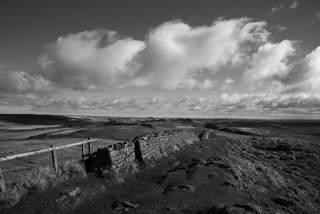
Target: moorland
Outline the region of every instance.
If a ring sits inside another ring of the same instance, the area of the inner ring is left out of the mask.
[[[187,129],[198,134],[205,130],[210,130],[210,135],[154,163],[137,168],[136,172],[121,179],[110,175],[99,176],[90,172],[85,178],[68,180],[40,191],[35,191],[22,198],[20,202],[9,208],[4,208],[2,213],[209,213],[320,213],[320,120],[277,120],[231,119],[169,118],[134,118],[46,115],[0,115],[0,157],[47,147],[51,145],[61,145],[89,138],[99,138],[94,149],[131,139],[136,136],[171,129]],[[32,169],[50,164],[50,158],[45,155],[33,158],[4,162],[0,166],[8,182],[15,182],[18,174],[28,173]],[[62,161],[79,157],[79,151],[74,148],[58,154]]]

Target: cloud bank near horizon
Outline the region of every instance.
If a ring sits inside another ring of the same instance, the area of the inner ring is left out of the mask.
[[[139,40],[129,37],[123,37],[117,32],[104,29],[80,32],[61,36],[55,41],[46,46],[46,50],[38,59],[38,70],[31,72],[16,70],[11,70],[4,65],[0,66],[2,77],[0,81],[1,105],[14,105],[20,102],[34,109],[39,108],[53,107],[71,109],[99,111],[108,110],[123,112],[129,111],[146,112],[183,112],[187,115],[195,110],[205,114],[233,113],[238,114],[265,114],[272,112],[279,114],[288,114],[317,115],[319,111],[320,83],[320,46],[306,54],[299,46],[299,42],[287,39],[280,41],[272,41],[270,32],[265,21],[254,21],[248,18],[236,18],[234,19],[217,19],[212,24],[204,26],[192,26],[179,20],[166,22],[150,30],[147,34],[145,40]],[[130,89],[143,90],[152,89],[159,92],[142,98],[117,98],[94,99],[90,97],[73,97],[60,96],[64,90],[107,93],[119,90],[132,90]],[[178,91],[183,91],[191,94],[178,99],[178,95],[173,95]],[[196,100],[193,91],[202,91],[205,95]],[[173,96],[164,96],[161,92],[172,92]]]

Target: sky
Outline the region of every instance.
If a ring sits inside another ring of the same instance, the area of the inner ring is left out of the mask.
[[[244,0],[240,1],[222,0],[136,0],[92,0],[88,1],[80,0],[31,0],[27,1],[9,0],[0,0],[0,113],[70,114],[75,115],[179,117],[194,117],[217,118],[225,117],[242,118],[291,118],[320,119],[320,0]]]

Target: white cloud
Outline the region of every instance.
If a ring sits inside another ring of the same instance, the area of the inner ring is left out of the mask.
[[[170,90],[181,88],[185,88],[189,89],[198,88],[199,82],[206,86],[209,80],[197,78],[206,70],[209,74],[213,74],[217,72],[224,66],[231,66],[241,61],[246,55],[246,49],[242,46],[247,43],[252,43],[257,44],[266,41],[269,34],[265,28],[266,22],[251,22],[246,18],[240,19],[218,20],[209,26],[192,27],[180,21],[175,21],[164,23],[151,31],[146,42],[146,47],[139,58],[142,65],[141,74],[133,81],[140,85],[149,85]]]
[[[153,116],[172,116],[176,117],[183,116],[195,116],[208,117],[212,116],[225,117],[275,117],[279,118],[278,116],[288,117],[292,116],[296,117],[300,116],[314,118],[319,117],[320,111],[320,94],[300,93],[281,94],[267,93],[224,93],[216,97],[197,97],[193,96],[187,97],[133,97],[129,98],[119,97],[111,97],[100,99],[92,97],[72,97],[56,95],[50,96],[43,96],[28,94],[10,96],[6,97],[0,94],[0,106],[16,106],[23,107],[31,112],[67,113],[78,114],[119,115],[126,116],[130,115]]]
[[[165,103],[163,97],[142,97],[138,98],[134,97],[130,98],[116,97],[110,97],[102,98],[98,99],[94,97],[86,97],[82,96],[78,97],[73,97],[61,95],[40,96],[33,94],[16,95],[8,97],[0,94],[1,100],[6,100],[6,102],[0,101],[0,108],[2,105],[11,106],[9,105],[18,106],[23,106],[38,112],[40,111],[60,113],[72,112],[74,114],[80,114],[85,112],[89,112],[89,114],[100,113],[104,114],[109,113],[111,115],[115,113],[121,114],[134,113],[138,114],[151,112],[154,111],[161,111],[163,103]]]
[[[300,4],[298,0],[296,0],[292,1],[292,3],[290,5],[290,9],[294,10],[298,8],[299,4]]]
[[[306,65],[307,72],[305,78],[306,76],[305,86],[312,92],[320,92],[320,46],[319,46],[304,58],[304,62]]]
[[[237,112],[240,113],[253,113],[261,116],[263,115],[270,116],[269,114],[273,113],[277,115],[291,115],[295,114],[308,115],[318,115],[320,112],[320,94],[300,93],[281,94],[267,93],[252,93],[250,94],[223,94],[219,102],[223,106],[229,106],[233,113]]]
[[[206,78],[203,84],[203,87],[202,88],[206,90],[206,89],[210,89],[214,87],[215,82],[210,79],[207,78],[207,80]]]
[[[283,32],[287,30],[288,28],[284,26],[279,26],[278,30],[279,32]]]
[[[229,85],[234,83],[234,80],[230,78],[229,78],[225,80],[224,83],[225,84]]]
[[[104,30],[85,31],[60,37],[54,42],[47,46],[47,51],[39,59],[41,70],[37,73],[8,69],[0,66],[1,77],[0,82],[0,106],[26,106],[36,109],[67,109],[76,111],[126,113],[149,113],[163,115],[170,114],[174,116],[194,114],[211,115],[267,114],[271,112],[278,114],[296,113],[313,114],[320,112],[320,46],[304,57],[300,57],[295,41],[285,40],[278,42],[270,42],[265,22],[254,22],[247,18],[225,20],[219,19],[207,26],[191,26],[181,21],[170,21],[156,27],[147,34],[145,41],[119,37],[115,32]],[[123,95],[127,97],[100,98],[108,95],[102,93],[95,99],[92,92],[76,92],[65,88],[84,90],[98,90],[103,91],[109,89],[118,95]],[[147,87],[152,88],[146,97],[139,94],[138,99],[133,96],[146,89],[140,87]],[[159,99],[155,97],[147,97],[154,91],[158,96],[172,94],[165,99]],[[55,86],[60,89],[58,93],[49,95],[45,92]],[[196,96],[202,93],[211,98],[185,96]],[[136,87],[131,92],[129,87]],[[207,90],[193,92],[191,90]],[[84,97],[75,97],[83,94]]]
[[[284,40],[279,43],[271,43],[269,42],[259,47],[258,51],[253,54],[249,64],[249,68],[246,72],[244,76],[245,80],[251,84],[257,87],[264,86],[264,84],[275,86],[274,84],[281,86],[280,80],[288,75],[290,71],[291,67],[289,61],[289,57],[293,56],[297,52],[294,46],[294,42],[288,40]]]
[[[299,116],[303,115],[305,116],[310,115],[310,117],[318,116],[320,112],[320,95],[315,94],[303,93],[280,94],[268,93],[244,93],[240,94],[236,93],[223,93],[222,95],[216,98],[192,97],[185,97],[177,100],[170,103],[171,106],[186,114],[196,114],[222,116],[242,116],[249,117],[247,116],[262,117],[275,117],[282,116],[287,117],[291,115]],[[167,99],[166,102],[170,102]]]
[[[144,48],[144,42],[135,40],[131,38],[118,38],[114,32],[103,30],[98,30],[94,31],[86,31],[75,34],[70,34],[66,36],[57,38],[57,41],[48,46],[48,52],[39,58],[39,63],[44,71],[43,74],[44,76],[60,86],[75,89],[103,89],[107,88],[111,85],[116,85],[122,82],[122,80],[133,76],[135,73],[134,57]]]
[[[43,70],[43,76],[60,86],[68,88],[88,90],[93,89],[124,87],[129,85],[146,86],[171,90],[176,89],[209,89],[213,86],[211,78],[198,76],[205,71],[212,74],[218,72],[221,67],[228,65],[232,66],[242,61],[247,55],[247,47],[242,47],[248,43],[256,45],[266,41],[269,33],[265,28],[266,22],[252,22],[246,18],[224,20],[220,19],[208,26],[193,27],[180,21],[167,22],[153,29],[148,35],[146,41],[140,41],[129,38],[118,38],[116,33],[105,30],[86,31],[61,37],[47,47],[48,52],[39,58],[39,63]]]
[[[43,77],[36,74],[30,73],[23,71],[22,71],[7,69],[0,65],[0,71],[1,75],[0,82],[0,93],[16,94],[31,93],[33,92],[40,93],[49,91],[51,87],[51,83],[43,78]]]
[[[270,11],[271,14],[274,14],[280,12],[281,10],[284,6],[283,2],[282,4],[277,5],[272,7]]]
[[[201,82],[198,80],[191,78],[187,79],[183,80],[185,81],[179,83],[175,88],[176,89],[186,89],[190,90],[195,89],[201,89],[205,90],[210,89],[214,86],[214,82],[210,79],[206,79],[202,82]]]

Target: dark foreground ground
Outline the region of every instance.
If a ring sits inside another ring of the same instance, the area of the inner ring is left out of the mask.
[[[139,172],[125,178],[123,182],[118,178],[105,177],[98,177],[91,173],[87,179],[68,181],[42,192],[35,192],[27,196],[17,205],[13,208],[1,211],[1,213],[188,213],[192,214],[237,213],[310,213],[315,214],[320,213],[320,152],[319,133],[320,121],[274,121],[240,120],[193,120],[185,119],[156,121],[151,119],[140,127],[159,129],[159,125],[170,128],[175,125],[202,128],[211,128],[214,134],[208,139],[190,146],[160,161],[139,169]]]

